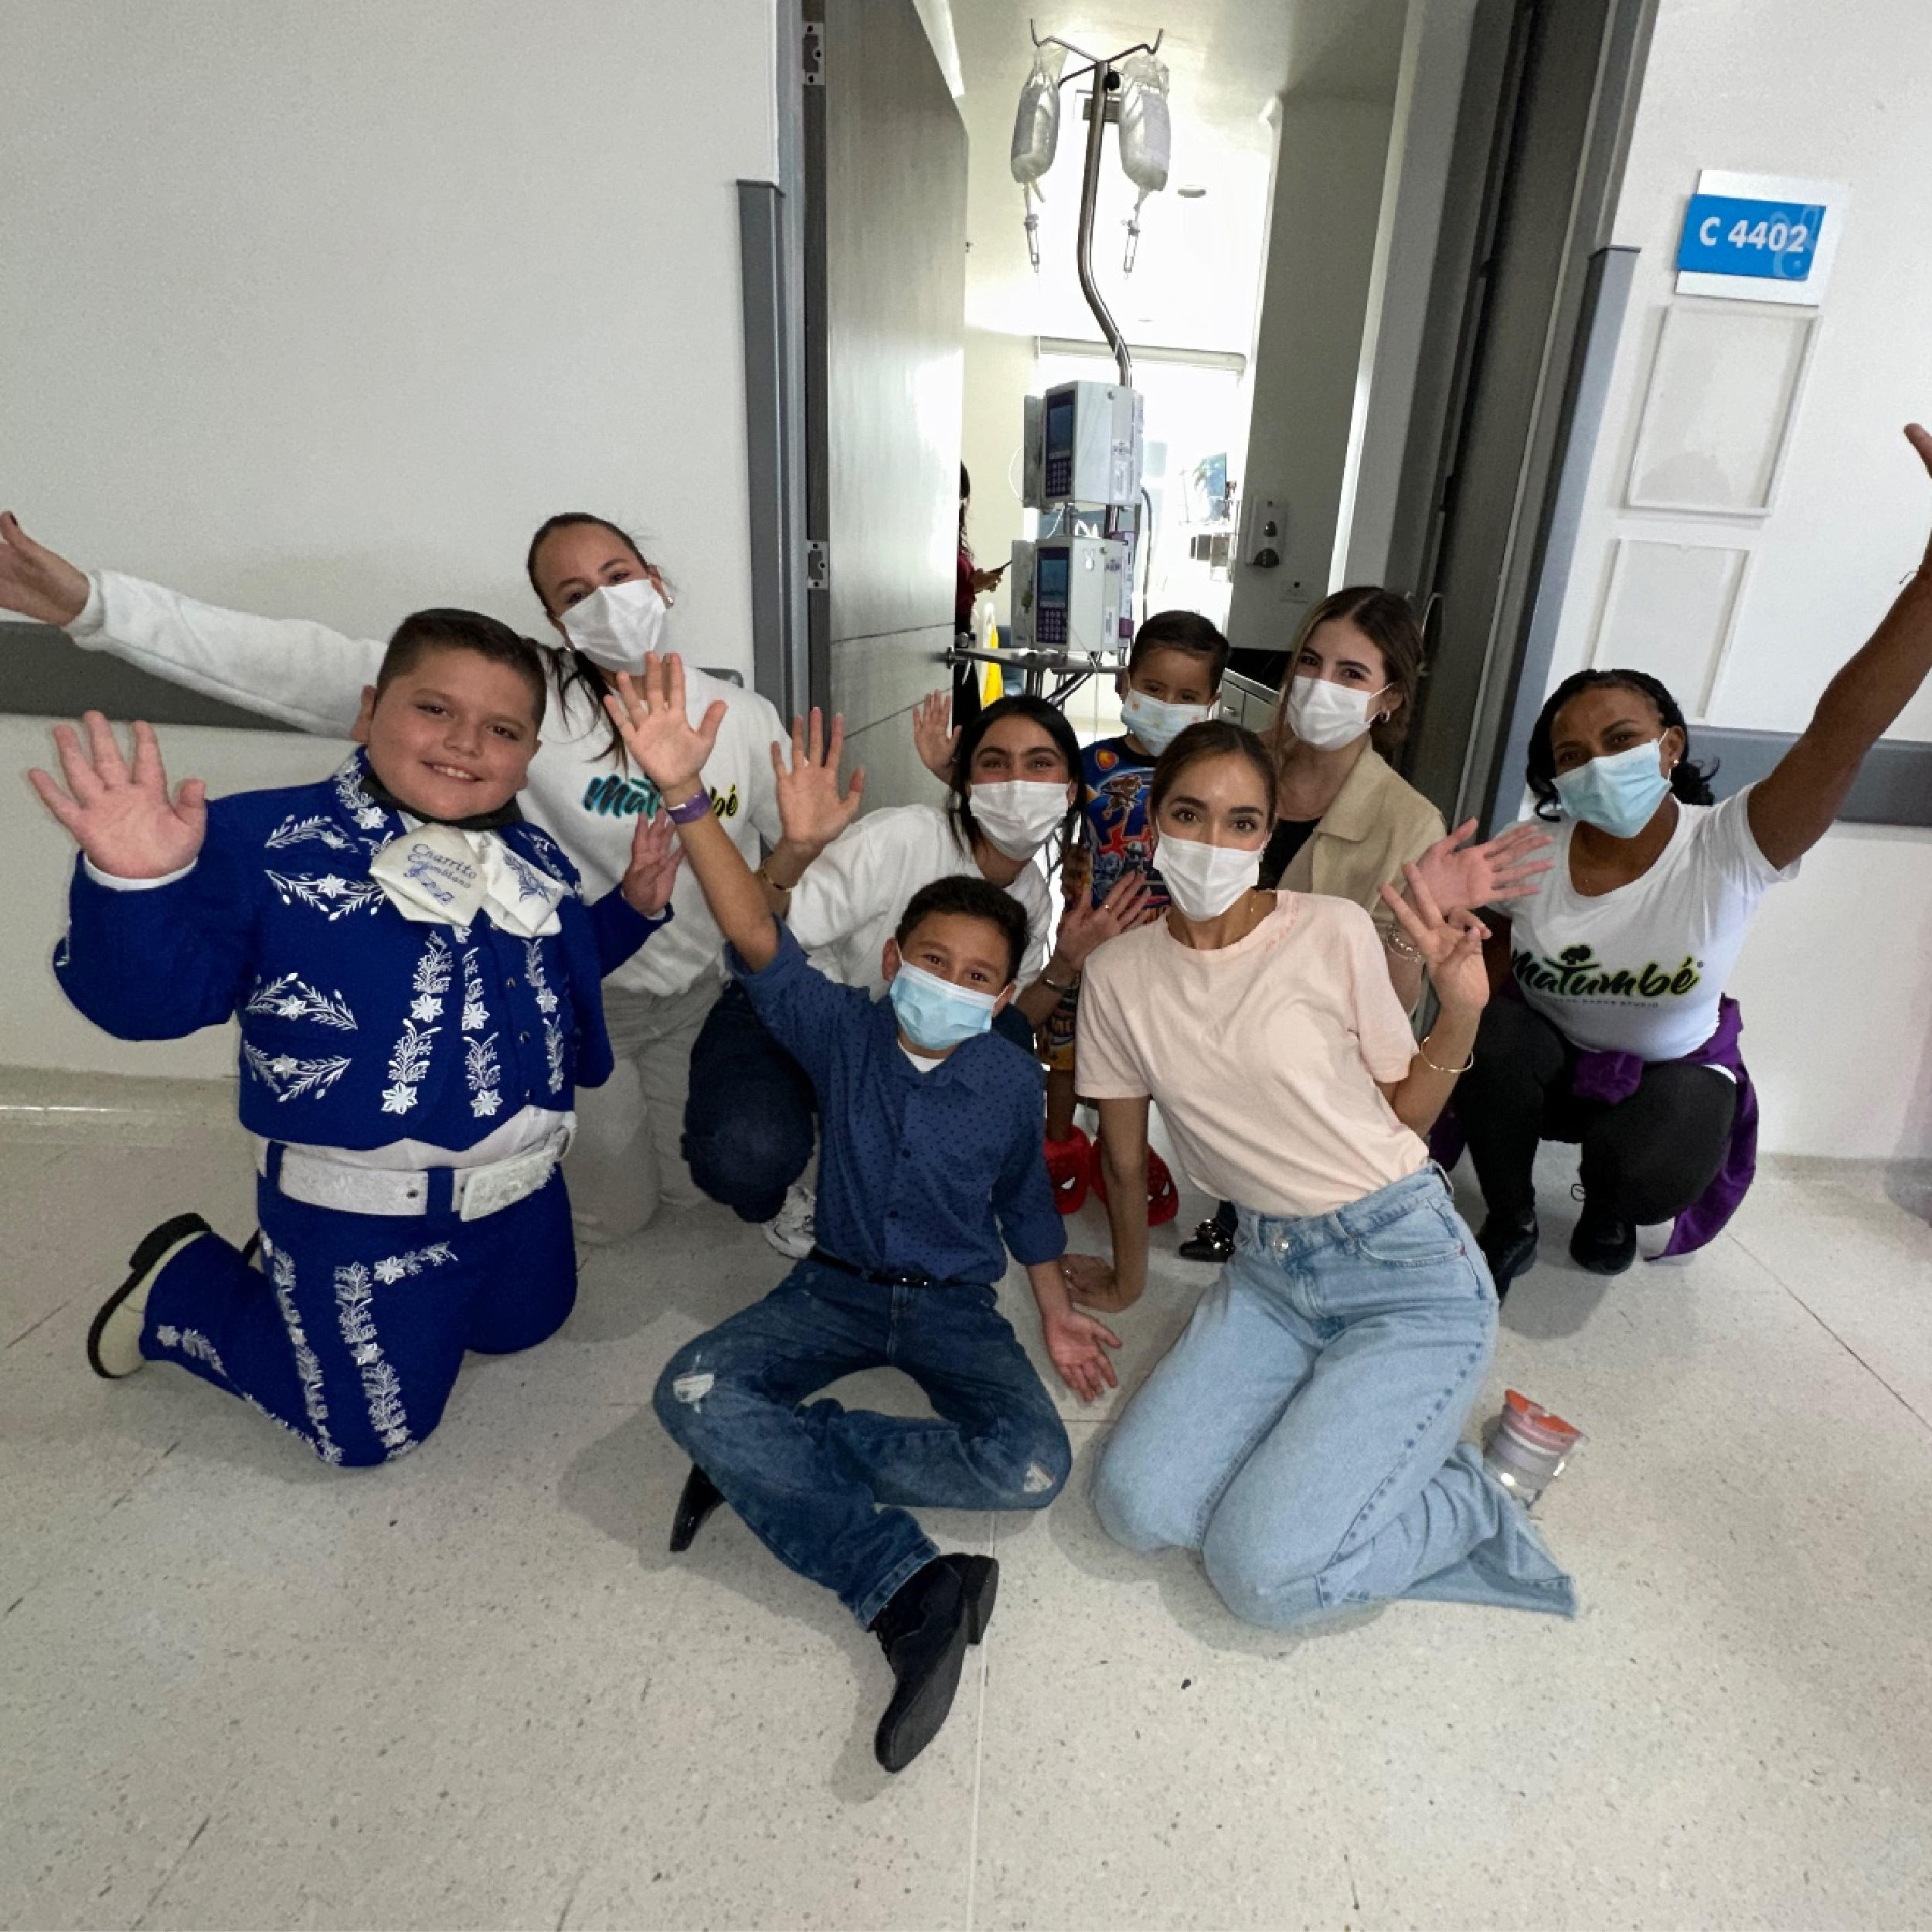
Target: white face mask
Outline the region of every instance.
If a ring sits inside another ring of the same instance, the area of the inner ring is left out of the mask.
[[[1337,749],[1351,743],[1370,728],[1369,704],[1388,687],[1369,693],[1320,678],[1299,675],[1294,679],[1283,705],[1289,723],[1298,740],[1318,750]]]
[[[1212,845],[1202,841],[1163,835],[1158,838],[1154,861],[1173,903],[1185,919],[1199,923],[1219,918],[1258,883],[1263,851]]]
[[[968,794],[974,822],[996,849],[1009,858],[1030,859],[1063,820],[1070,808],[1069,789],[1065,782],[1003,781],[970,785]]]
[[[561,622],[571,645],[598,665],[611,671],[641,674],[646,655],[658,651],[666,607],[664,599],[651,580],[646,577],[601,587],[562,614]]]
[[[1213,716],[1214,704],[1188,705],[1159,700],[1130,686],[1122,702],[1121,719],[1124,728],[1154,756],[1158,757],[1183,730]]]

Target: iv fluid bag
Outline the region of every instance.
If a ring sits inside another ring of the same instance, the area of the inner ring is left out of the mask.
[[[1066,56],[1064,47],[1049,45],[1037,48],[1033,66],[1022,90],[1011,145],[1010,168],[1015,182],[1030,188],[1049,170],[1054,158],[1058,135],[1060,104],[1058,82]]]
[[[1165,188],[1172,146],[1168,99],[1168,74],[1165,65],[1145,53],[1123,62],[1121,70],[1124,92],[1119,128],[1120,156],[1123,170],[1145,196]],[[1015,174],[1018,171],[1019,136],[1015,132]]]

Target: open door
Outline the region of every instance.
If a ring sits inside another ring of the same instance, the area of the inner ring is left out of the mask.
[[[807,0],[804,119],[807,610],[811,699],[846,717],[849,761],[868,769],[867,806],[906,801],[931,786],[913,751],[906,714],[920,696],[950,682],[942,656],[952,638],[963,378],[967,185],[967,134],[912,0]]]
[[[1453,340],[1454,375],[1437,448],[1410,447],[1410,461],[1434,478],[1423,512],[1415,601],[1427,614],[1428,675],[1403,763],[1406,775],[1455,823],[1468,815],[1508,821],[1521,787],[1519,713],[1543,672],[1528,663],[1538,610],[1550,608],[1550,572],[1566,566],[1561,485],[1585,470],[1628,282],[1628,252],[1606,247],[1655,0],[1513,0],[1499,53],[1500,86],[1468,94],[1468,111],[1493,119],[1481,211],[1468,265],[1454,264],[1462,318]]]

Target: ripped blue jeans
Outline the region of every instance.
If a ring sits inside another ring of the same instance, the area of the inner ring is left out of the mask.
[[[1236,1616],[1283,1628],[1346,1607],[1405,1595],[1573,1614],[1573,1589],[1519,1506],[1488,1475],[1477,1451],[1458,1440],[1493,1354],[1497,1303],[1485,1265],[1437,1168],[1429,1167],[1327,1215],[1285,1219],[1240,1210],[1236,1251],[1175,1345],[1139,1391],[1104,1447],[1094,1480],[1095,1505],[1110,1535],[1137,1551],[1175,1546],[1199,1551],[1209,1580]]]
[[[1063,1487],[1071,1462],[1069,1439],[1051,1400],[988,1287],[880,1287],[806,1259],[765,1298],[679,1349],[662,1374],[654,1400],[658,1420],[770,1551],[793,1570],[832,1590],[861,1624],[867,1626],[900,1585],[938,1553],[906,1508],[1043,1509]],[[842,1376],[882,1366],[901,1369],[926,1393],[937,1417],[905,1419],[807,1398]]]

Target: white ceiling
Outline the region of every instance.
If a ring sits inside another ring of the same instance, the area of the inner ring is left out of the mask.
[[[1094,245],[1095,274],[1130,342],[1247,352],[1251,343],[1265,241],[1274,130],[1264,114],[1277,97],[1307,94],[1392,100],[1406,13],[1405,0],[1148,0],[1141,6],[1087,3],[1059,9],[1043,0],[917,0],[943,62],[948,36],[957,51],[959,105],[970,138],[968,326],[1003,333],[1094,337],[1098,331],[1078,291],[1073,260],[1085,134],[1077,85],[1063,88],[1060,143],[1041,210],[1041,272],[1036,280],[1028,263],[1021,189],[1012,181],[1007,162],[1015,109],[1033,56],[1028,22],[1100,55],[1166,32],[1159,56],[1170,70],[1173,149],[1168,189],[1147,202],[1135,274],[1121,277],[1125,223],[1136,193],[1120,170],[1114,134],[1108,134]],[[1201,199],[1183,200],[1175,191],[1184,183],[1206,189]]]

